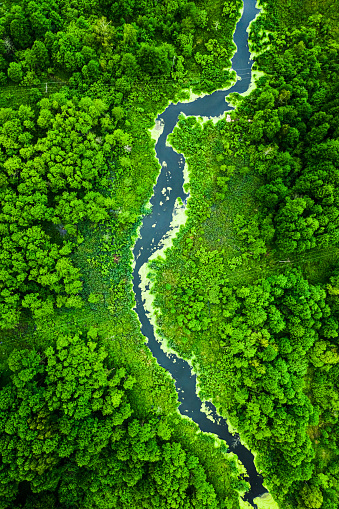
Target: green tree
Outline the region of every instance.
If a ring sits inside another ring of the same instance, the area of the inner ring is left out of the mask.
[[[305,484],[300,493],[304,503],[307,508],[317,509],[321,507],[323,502],[323,496],[321,491],[318,487]]]
[[[184,509],[196,507],[216,509],[219,505],[213,487],[207,482],[205,472],[197,458],[185,452],[180,444],[167,442],[171,434],[163,421],[153,417],[148,420],[131,419],[132,410],[128,398],[128,391],[133,385],[134,379],[127,375],[125,369],[109,369],[106,363],[107,353],[103,348],[79,335],[59,335],[54,346],[50,346],[44,353],[31,350],[13,350],[8,362],[12,373],[11,380],[0,392],[0,422],[1,434],[0,445],[3,475],[0,494],[2,507],[9,508],[19,492],[22,499],[27,497],[27,490],[21,492],[22,482],[26,482],[39,497],[28,494],[27,504],[50,499],[62,505],[101,509],[108,507],[146,507],[159,508],[176,507]]]
[[[137,40],[137,31],[136,27],[130,24],[125,24],[123,30],[123,40],[126,45],[131,46],[135,45],[135,44]]]
[[[22,67],[20,63],[12,62],[11,62],[8,69],[8,77],[13,81],[17,83],[21,81],[23,77],[23,72]]]

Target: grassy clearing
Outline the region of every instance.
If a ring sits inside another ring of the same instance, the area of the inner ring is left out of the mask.
[[[25,85],[16,85],[12,83],[1,86],[0,101],[0,108],[18,108],[21,104],[25,104],[35,108],[38,101],[44,97],[48,97],[53,94],[60,91],[63,87],[67,86],[67,80],[60,77],[52,77],[48,76],[44,81],[37,80],[39,82]]]

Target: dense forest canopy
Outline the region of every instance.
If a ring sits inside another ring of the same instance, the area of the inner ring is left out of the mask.
[[[156,508],[163,507],[219,507],[213,487],[206,480],[206,474],[195,456],[186,454],[179,443],[169,441],[171,432],[167,425],[159,418],[141,421],[132,417],[132,410],[128,398],[128,391],[136,381],[126,374],[125,368],[108,369],[105,364],[106,352],[93,341],[86,342],[79,336],[59,336],[55,348],[50,347],[42,354],[17,350],[9,357],[9,366],[12,372],[12,382],[1,389],[1,452],[3,465],[1,507],[7,507],[17,493],[19,483],[29,482],[31,492],[24,507],[36,507],[39,500],[51,507],[115,508],[134,507]],[[48,493],[42,497],[33,493]]]
[[[235,77],[230,60],[236,48],[231,38],[243,3],[239,0],[91,1],[48,0],[44,1],[4,1],[0,6],[0,366],[1,485],[0,509],[79,508],[239,508],[245,504],[239,497],[248,487],[241,467],[227,448],[179,416],[173,380],[155,362],[144,343],[133,308],[131,248],[159,171],[149,130],[169,101],[188,99],[190,91],[201,93],[229,87]],[[338,0],[264,1],[262,12],[250,26],[250,48],[255,58],[256,87],[246,96],[231,95],[236,110],[215,124],[181,116],[169,142],[187,158],[190,180],[186,222],[165,258],[151,263],[158,331],[181,356],[191,359],[198,374],[200,398],[211,399],[256,455],[256,465],[276,502],[282,509],[338,508],[339,476],[338,446],[339,204]]]
[[[249,487],[242,477],[244,469],[216,438],[200,433],[197,426],[180,418],[173,380],[157,364],[146,347],[132,305],[130,248],[159,170],[149,130],[168,100],[188,97],[190,87],[199,93],[231,84],[230,58],[235,49],[231,36],[240,11],[240,0],[224,3],[220,1],[111,2],[27,1],[3,2],[0,7],[0,230],[1,238],[0,273],[1,385],[0,389],[1,509],[154,507],[239,508],[239,495]]]
[[[132,213],[133,205],[121,212],[121,204],[114,197],[117,185],[126,184],[117,178],[133,173],[132,166],[133,134],[128,117],[132,108],[143,114],[144,108],[135,106],[136,93],[140,104],[148,100],[142,96],[156,90],[160,100],[179,90],[183,79],[194,82],[198,89],[213,89],[230,81],[230,57],[235,49],[230,37],[241,2],[214,5],[214,12],[209,12],[210,6],[182,0],[178,2],[153,3],[145,2],[125,2],[88,4],[17,2],[1,5],[0,32],[2,38],[1,59],[2,106],[8,106],[8,99],[16,103],[14,90],[26,93],[24,104],[1,108],[1,222],[2,244],[1,279],[1,327],[6,329],[17,325],[23,311],[27,308],[37,317],[52,313],[55,306],[82,307],[79,291],[82,286],[80,274],[69,259],[72,239],[82,242],[76,226],[87,219],[94,223],[103,223],[119,212],[118,223],[135,223],[137,215]],[[149,192],[149,186],[140,188],[136,185],[139,210]],[[61,90],[45,97],[50,81]],[[56,227],[65,234],[56,242],[52,233]],[[218,17],[218,28],[213,29],[213,15]],[[156,86],[154,79],[160,80],[163,86]]]
[[[336,23],[339,15],[338,4],[332,2],[328,13],[324,2],[306,3],[302,12],[296,5],[287,10],[282,3],[265,2],[265,10],[251,26],[250,46],[256,57],[257,88],[244,97],[232,93],[230,100],[238,107],[227,122],[225,118],[214,125],[211,121],[204,124],[194,118],[181,118],[170,139],[176,150],[184,153],[189,165],[188,221],[164,259],[160,258],[152,264],[159,332],[180,355],[191,359],[199,374],[200,395],[217,403],[219,412],[226,416],[251,448],[257,452],[256,463],[276,501],[284,508],[334,508],[338,506],[338,448],[337,444],[338,398],[338,232],[339,203],[337,194],[338,154],[338,35]]]

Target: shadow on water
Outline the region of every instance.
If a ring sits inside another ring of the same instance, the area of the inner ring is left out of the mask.
[[[142,334],[148,338],[148,346],[160,365],[170,372],[174,379],[180,403],[179,410],[182,414],[189,417],[198,424],[201,431],[213,433],[225,441],[246,468],[250,485],[250,491],[245,495],[245,499],[255,507],[253,499],[267,491],[263,486],[262,477],[257,473],[253,459],[253,454],[242,445],[237,434],[233,435],[229,432],[226,420],[217,415],[215,407],[210,403],[205,403],[213,420],[212,422],[201,410],[202,403],[196,392],[196,376],[192,374],[189,363],[173,355],[166,355],[155,338],[153,327],[149,319],[148,313],[144,308],[140,285],[141,281],[139,270],[157,249],[160,241],[169,230],[175,202],[179,196],[185,203],[188,196],[183,190],[183,174],[184,160],[182,155],[174,152],[172,148],[165,145],[168,134],[172,132],[178,120],[178,116],[182,112],[186,115],[216,117],[232,109],[225,101],[225,97],[232,92],[244,93],[250,86],[252,62],[249,54],[247,27],[259,11],[255,6],[257,0],[244,0],[244,9],[243,14],[237,25],[234,37],[237,50],[232,60],[232,67],[242,79],[237,81],[235,85],[225,91],[220,90],[189,103],[170,104],[163,113],[157,117],[164,125],[164,129],[155,147],[157,156],[163,166],[154,189],[154,194],[151,200],[152,213],[144,217],[139,238],[136,243],[134,249],[135,266],[133,274],[133,285],[136,301],[136,309],[141,325]]]

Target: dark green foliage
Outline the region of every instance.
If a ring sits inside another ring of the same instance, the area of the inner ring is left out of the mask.
[[[8,54],[3,61],[3,68],[8,70],[8,76],[12,81],[26,83],[37,78],[35,73],[52,74],[56,71],[79,77],[82,82],[89,84],[101,81],[122,87],[121,76],[132,76],[136,79],[160,76],[182,80],[188,69],[197,89],[212,90],[229,82],[230,73],[224,69],[229,68],[233,45],[230,38],[242,2],[233,0],[224,5],[222,1],[214,2],[212,6],[208,1],[196,3],[183,0],[179,2],[150,3],[146,2],[116,2],[112,4],[92,2],[81,2],[76,8],[65,2],[54,1],[41,4],[32,1],[12,6],[0,19],[0,26]],[[131,87],[130,82],[125,88],[127,93]]]
[[[55,491],[56,499],[65,507],[101,508],[148,507],[203,507],[214,508],[219,507],[213,487],[206,480],[206,475],[197,458],[185,452],[179,443],[168,442],[171,433],[160,419],[152,417],[146,422],[131,417],[132,411],[127,396],[135,381],[124,369],[108,369],[105,364],[106,352],[94,342],[86,342],[79,336],[59,336],[55,347],[49,347],[43,354],[32,350],[13,351],[9,359],[9,367],[12,373],[12,381],[0,391],[1,431],[2,483],[0,504],[2,508],[12,507],[12,502],[18,494],[20,498],[24,498],[23,483],[28,483],[32,492],[41,494],[40,503],[49,498],[47,492]],[[30,497],[25,507],[30,507]]]
[[[165,44],[159,47],[152,46],[147,43],[142,43],[138,52],[138,58],[140,67],[144,69],[148,74],[153,75],[163,75],[168,76],[170,72],[172,66],[172,62],[174,55],[174,49],[171,45]]]
[[[135,212],[121,210],[121,203],[111,198],[112,166],[130,172],[131,135],[125,109],[120,106],[122,99],[134,106],[136,93],[141,104],[145,100],[134,88],[136,79],[148,81],[151,77],[181,80],[189,68],[191,77],[198,71],[196,62],[208,52],[220,74],[220,86],[230,75],[221,70],[229,65],[230,52],[220,46],[223,30],[216,30],[215,38],[206,41],[209,8],[186,2],[150,5],[144,2],[131,6],[80,3],[76,9],[67,4],[54,1],[37,5],[34,1],[15,4],[0,17],[1,32],[4,40],[2,67],[11,81],[30,87],[32,107],[3,108],[1,112],[1,159],[3,175],[1,179],[2,233],[2,257],[1,328],[11,328],[19,323],[22,308],[30,308],[36,318],[51,314],[55,306],[82,306],[79,293],[82,287],[81,276],[69,260],[62,260],[74,250],[74,239],[81,243],[81,235],[77,234],[77,224],[86,220],[96,223],[106,222],[115,211],[119,211],[119,225],[134,223],[148,192],[145,187],[130,201],[140,200]],[[49,82],[56,79],[54,73],[68,80],[71,88],[37,102],[41,93],[33,86],[39,86],[41,79]],[[188,55],[182,43],[187,37],[192,47],[199,37],[199,49]],[[200,86],[195,79],[195,87],[215,88],[219,83],[204,83],[204,78]],[[111,90],[105,101],[101,100],[106,84]],[[214,8],[220,18],[223,7],[220,1]],[[226,9],[236,13],[239,6],[235,2]],[[60,238],[55,242],[54,228],[60,229]],[[227,27],[229,36],[235,19]],[[166,93],[175,94],[170,88]],[[152,184],[152,175],[147,184]],[[229,38],[226,46],[231,47]]]
[[[338,242],[338,226],[339,204],[337,174],[338,162],[337,131],[338,109],[336,102],[337,86],[335,75],[331,70],[336,69],[336,51],[332,51],[330,39],[323,38],[321,26],[310,28],[311,19],[306,26],[287,35],[280,51],[263,53],[258,59],[259,64],[264,68],[268,75],[261,79],[260,86],[252,95],[241,102],[238,110],[252,120],[248,132],[249,140],[258,147],[251,164],[265,179],[265,183],[257,192],[261,200],[262,216],[272,212],[277,247],[284,253],[301,252],[317,247],[335,246]]]
[[[144,350],[132,308],[130,251],[139,218],[145,210],[158,170],[147,129],[169,100],[179,99],[184,86],[198,92],[224,87],[231,81],[230,59],[235,48],[230,39],[242,2],[178,1],[70,2],[49,0],[44,3],[24,0],[0,7],[0,83],[3,89],[0,100],[0,224],[1,244],[0,267],[1,356],[3,366],[1,395],[1,505],[4,509],[166,507],[238,507],[237,492],[245,486],[211,443],[202,447],[203,439],[177,416],[174,386]],[[165,263],[157,262],[156,304],[160,305],[159,328],[182,355],[197,359],[201,397],[212,398],[257,455],[257,464],[270,490],[284,509],[336,508],[339,488],[338,458],[339,364],[338,344],[339,282],[335,247],[339,237],[337,27],[339,22],[336,1],[290,2],[266,0],[265,11],[251,27],[251,45],[259,54],[256,65],[265,72],[248,98],[233,97],[239,105],[229,124],[224,119],[216,125],[182,117],[169,141],[188,158],[191,172],[187,223]],[[324,257],[330,250],[334,267],[308,281],[308,263],[317,274],[312,256]],[[88,332],[86,340],[78,331],[80,322]]]

